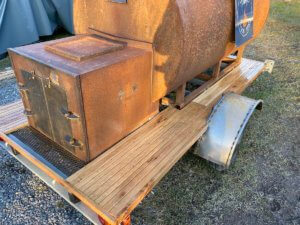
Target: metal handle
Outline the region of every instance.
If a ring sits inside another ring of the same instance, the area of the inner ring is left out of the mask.
[[[34,113],[33,112],[28,110],[24,110],[24,112],[23,112],[25,116],[29,117],[34,115]]]
[[[20,91],[24,92],[30,90],[28,88],[24,86],[20,86],[19,89]]]
[[[80,117],[71,112],[64,110],[61,111],[65,118],[69,120],[78,120]]]
[[[69,136],[65,136],[65,141],[70,145],[73,147],[78,147],[76,148],[81,147],[82,147],[83,143],[82,145],[82,142],[74,138]]]
[[[24,84],[20,82],[18,83],[19,87],[19,90],[25,92],[23,91],[27,91],[30,89],[24,85],[26,84]]]
[[[110,0],[111,2],[116,3],[124,3],[122,4],[127,3],[128,0]]]
[[[64,114],[64,116],[69,120],[78,120],[79,118],[80,117],[75,115],[75,114],[69,113]]]

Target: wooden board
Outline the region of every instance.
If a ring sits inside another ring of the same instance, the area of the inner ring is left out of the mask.
[[[116,219],[123,218],[134,209],[145,196],[159,181],[194,143],[199,139],[206,130],[206,119],[204,115],[206,112],[200,104],[192,103],[181,111],[173,108],[169,108],[156,117],[147,124],[120,142],[77,173],[67,179],[70,184],[80,191],[102,209],[110,213]]]
[[[225,92],[232,91],[240,94],[264,69],[264,63],[246,59],[243,59],[241,65],[233,70],[226,76],[220,80],[183,109],[179,110],[170,107],[168,108],[142,127],[134,132],[66,180],[64,180],[28,153],[20,146],[13,142],[5,133],[16,126],[11,118],[21,118],[21,111],[22,106],[20,102],[5,106],[0,107],[0,114],[4,121],[0,126],[0,136],[29,160],[66,188],[71,193],[75,195],[110,224],[117,224],[126,218],[151,190],[175,164],[203,134],[207,130],[206,121],[214,105]]]
[[[206,121],[211,109],[224,92],[231,91],[239,93],[247,87],[262,71],[264,67],[264,63],[244,59],[241,65],[210,88],[182,110],[177,110],[173,108],[169,108],[143,127],[132,134],[113,147],[108,151],[66,180],[72,185],[72,186],[90,199],[100,208],[107,212],[119,222],[127,216],[140,202],[145,196],[189,149],[202,135],[206,130]]]
[[[18,128],[18,127],[23,126],[27,124],[27,119],[24,115],[23,113],[24,109],[23,104],[21,100],[17,100],[19,101],[2,106],[0,106],[0,133],[7,133]]]
[[[265,68],[265,63],[257,61],[248,59],[243,59],[240,65],[233,70],[219,81],[209,88],[202,94],[192,101],[199,104],[200,104],[206,107],[210,108],[215,105],[215,104],[219,99],[223,93],[229,92],[233,92],[239,94],[241,94],[258,76],[262,73]]]
[[[13,71],[11,67],[6,68],[5,70],[0,72],[0,81],[5,79],[12,78],[15,76]]]

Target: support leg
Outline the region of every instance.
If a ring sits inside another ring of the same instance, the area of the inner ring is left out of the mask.
[[[182,85],[177,89],[176,94],[176,105],[178,106],[182,106],[180,105],[184,104],[185,100],[185,93],[186,87],[186,83]]]
[[[79,203],[80,201],[76,196],[70,193],[68,193],[69,199],[73,204]]]
[[[242,47],[237,50],[236,57],[234,55],[231,59],[231,57],[226,57],[218,62],[213,68],[213,72],[212,76],[202,73],[197,76],[197,78],[204,80],[206,82],[187,96],[185,96],[186,87],[186,83],[182,85],[177,89],[176,94],[176,99],[175,104],[177,108],[181,109],[183,108],[190,102],[209,87],[213,85],[214,83],[220,79],[225,76],[235,68],[240,65],[243,55],[245,48],[246,47]],[[222,63],[223,61],[229,63],[229,65],[223,69],[221,70]],[[162,101],[165,105],[169,105],[171,103],[168,101],[164,100]]]
[[[214,66],[213,71],[212,78],[214,79],[218,78],[220,74],[222,61],[220,61]]]
[[[11,147],[11,149],[12,153],[16,156],[20,154],[17,150]]]
[[[245,47],[241,47],[238,51],[236,61],[238,63],[240,63],[242,59],[244,53]]]
[[[120,224],[121,225],[131,225],[131,216],[130,215],[126,217]],[[103,218],[98,215],[99,220],[102,224],[103,225],[110,225],[110,224],[106,222]]]
[[[98,218],[102,225],[110,225],[110,224],[106,222],[103,218],[98,215]]]
[[[205,81],[209,81],[211,78],[212,77],[207,74],[203,73],[202,73],[198,75],[197,78],[202,80]]]
[[[122,225],[131,225],[131,216],[130,215],[124,220],[123,221],[121,224]]]

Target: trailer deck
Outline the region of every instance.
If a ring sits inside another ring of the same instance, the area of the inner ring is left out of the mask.
[[[247,59],[243,59],[240,65],[235,68],[207,89],[184,108],[180,110],[170,106],[159,114],[153,119],[126,137],[97,158],[69,177],[64,178],[13,140],[10,136],[11,133],[27,125],[26,119],[23,113],[23,106],[21,101],[0,107],[0,136],[5,142],[42,171],[57,182],[70,193],[76,196],[84,204],[102,218],[109,224],[130,223],[130,214],[135,208],[154,187],[169,171],[175,164],[207,130],[207,120],[213,107],[225,92],[241,93],[247,87],[265,70],[265,63]]]

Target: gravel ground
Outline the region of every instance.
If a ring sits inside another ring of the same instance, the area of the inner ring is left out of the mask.
[[[19,93],[17,89],[17,86],[16,81],[13,77],[12,79],[6,79],[1,81],[0,84],[0,105],[4,105],[15,101],[20,98]]]
[[[0,146],[0,224],[7,225],[13,224],[17,225],[34,224],[59,224],[63,225],[78,224],[91,224],[79,213],[75,210],[57,194],[46,186],[39,178],[34,175],[12,157]],[[15,79],[7,79],[0,82],[0,105],[15,101],[20,98],[18,93]]]
[[[300,142],[299,138],[300,118],[299,94],[300,86],[299,78],[300,64],[299,58],[300,28],[300,2],[296,0],[287,1],[279,0],[272,0],[272,8],[270,18],[266,28],[261,36],[248,48],[246,53],[247,57],[261,60],[272,59],[277,61],[272,75],[264,74],[244,93],[250,97],[263,99],[265,103],[264,111],[255,113],[246,131],[242,142],[238,161],[229,171],[221,173],[213,170],[206,161],[195,157],[189,153],[185,155],[134,212],[132,216],[134,225],[148,225],[161,224],[165,225],[232,224],[300,224]],[[0,224],[90,224],[88,221],[14,159],[1,149],[0,154]],[[0,105],[14,101],[19,98],[14,79],[0,81]],[[0,62],[0,70],[9,64],[7,59]]]

